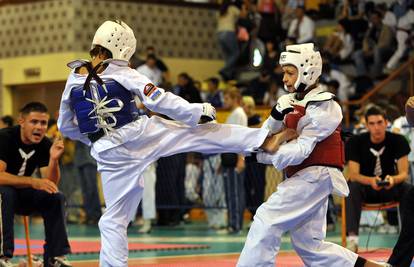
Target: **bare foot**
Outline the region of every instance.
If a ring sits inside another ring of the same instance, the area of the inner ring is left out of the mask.
[[[286,129],[276,134],[267,138],[263,144],[262,149],[268,153],[273,154],[278,150],[281,144],[287,141],[289,141],[298,137],[298,135],[295,130],[291,129]]]

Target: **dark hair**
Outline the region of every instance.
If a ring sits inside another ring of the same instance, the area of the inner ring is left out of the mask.
[[[364,115],[367,122],[369,116],[378,115],[382,116],[385,120],[387,119],[385,111],[380,107],[378,106],[373,106],[369,108],[368,108],[365,113]]]
[[[217,88],[219,84],[219,79],[215,77],[211,77],[213,78],[209,78],[208,81],[215,85]]]
[[[12,127],[14,123],[14,119],[11,116],[7,115],[2,117],[1,116],[1,121],[6,125],[8,126],[6,127]]]
[[[95,57],[101,55],[102,55],[107,59],[112,58],[113,56],[111,52],[107,49],[99,45],[96,45],[89,53],[91,57]]]
[[[26,115],[32,112],[34,112],[47,113],[48,111],[47,107],[42,103],[38,102],[31,102],[27,104],[22,108],[21,107],[20,112],[22,115]]]
[[[231,2],[230,0],[223,0],[223,1],[220,7],[220,16],[223,16],[227,14],[228,9],[232,3]]]
[[[327,85],[332,87],[336,89],[336,90],[339,89],[340,85],[340,83],[336,80],[332,80],[328,82],[327,81]]]
[[[148,54],[146,58],[146,60],[152,60],[157,61],[157,59],[155,55],[153,54]]]

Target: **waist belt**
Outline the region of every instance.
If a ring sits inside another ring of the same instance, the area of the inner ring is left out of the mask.
[[[105,136],[105,133],[103,129],[100,129],[100,130],[94,133],[91,133],[87,135],[88,139],[93,143],[94,143],[104,136]],[[129,123],[136,121],[141,117],[139,116],[138,116],[132,120],[121,125],[117,125],[117,127],[114,127],[117,129],[122,127]]]

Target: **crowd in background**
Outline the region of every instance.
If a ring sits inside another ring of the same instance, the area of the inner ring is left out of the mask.
[[[131,66],[152,80],[154,84],[172,92],[193,103],[210,102],[214,107],[227,109],[231,112],[226,122],[252,127],[261,127],[261,116],[255,112],[256,105],[271,107],[276,104],[278,98],[284,94],[281,69],[278,64],[279,54],[287,44],[313,42],[319,44],[324,62],[324,69],[320,81],[342,101],[359,98],[399,65],[412,50],[412,28],[414,21],[413,0],[394,1],[388,5],[359,0],[345,0],[337,5],[335,18],[325,13],[323,6],[318,13],[306,11],[302,0],[250,0],[228,1],[224,0],[217,13],[217,42],[222,52],[225,64],[218,74],[221,79],[213,77],[201,82],[193,79],[189,73],[180,73],[174,83],[167,66],[157,54],[154,47],[147,47],[143,62],[136,57],[131,62]],[[142,178],[145,187],[143,203],[137,217],[143,217],[141,233],[149,233],[153,221],[160,225],[175,225],[188,220],[189,208],[195,205],[205,207],[209,228],[237,234],[242,228],[244,211],[246,207],[253,215],[257,208],[276,187],[277,183],[283,180],[283,174],[273,169],[237,154],[207,155],[188,153],[159,159],[157,163],[148,167]],[[101,214],[101,204],[98,191],[96,164],[89,154],[88,148],[80,142],[65,140],[66,152],[61,160],[62,180],[60,187],[65,195],[70,208],[68,222],[96,224]],[[404,135],[412,148],[413,132],[404,119],[402,112],[406,98],[405,94],[398,94],[394,98],[385,100],[378,97],[372,100],[386,111],[390,130]],[[334,32],[323,39],[316,36],[317,17],[337,22]],[[354,134],[364,131],[364,107],[354,112]],[[0,119],[0,128],[13,126],[13,118],[6,116]],[[332,203],[328,218],[329,225],[334,225],[336,209]],[[49,124],[49,137],[53,139],[58,133],[54,121]],[[255,74],[249,79],[242,78],[245,71]],[[256,50],[260,55],[259,64],[255,64]],[[414,165],[414,160],[411,153],[409,158],[411,169]],[[143,114],[156,115],[142,108]],[[336,7],[336,1],[328,2],[332,7]],[[354,72],[349,72],[350,66]]]

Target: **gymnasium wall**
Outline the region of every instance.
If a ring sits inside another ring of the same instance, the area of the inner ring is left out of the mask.
[[[150,45],[156,47],[158,55],[165,61],[170,68],[172,81],[176,82],[176,76],[182,72],[187,72],[198,80],[203,80],[216,74],[222,65],[215,37],[216,19],[216,10],[210,8],[193,6],[189,7],[158,4],[124,2],[118,0],[108,1],[86,0],[53,0],[20,4],[6,5],[0,7],[0,43],[2,48],[0,52],[0,68],[3,72],[3,81],[0,85],[0,114],[11,114],[14,110],[12,101],[15,87],[24,84],[40,84],[49,82],[64,81],[69,73],[66,63],[73,59],[80,58],[88,58],[87,52],[96,29],[105,20],[118,18],[124,20],[134,29],[138,42],[137,53],[143,52],[145,48]]]

